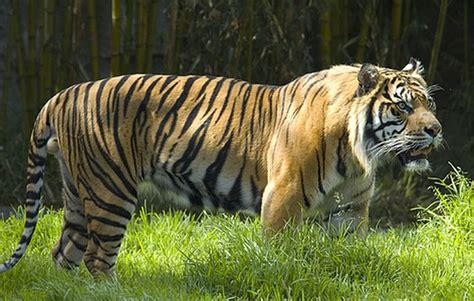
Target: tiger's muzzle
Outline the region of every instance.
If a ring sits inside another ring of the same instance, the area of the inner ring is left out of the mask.
[[[430,122],[421,126],[422,132],[416,134],[408,135],[410,138],[406,148],[401,152],[397,153],[397,156],[403,166],[408,169],[414,171],[422,171],[428,169],[430,165],[427,159],[433,149],[438,148],[441,144],[443,139],[442,136],[442,127],[438,120],[432,115],[432,117],[428,119]]]

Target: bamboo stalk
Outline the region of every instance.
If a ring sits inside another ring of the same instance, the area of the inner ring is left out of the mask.
[[[121,8],[120,6],[121,0],[112,0],[112,36],[111,59],[111,76],[115,76],[120,74],[120,40],[121,24],[120,17],[121,11],[120,13]]]
[[[121,60],[122,64],[121,65],[123,74],[127,74],[131,72],[130,67],[131,62],[130,58],[132,55],[132,48],[133,42],[132,44],[133,30],[133,24],[135,17],[135,0],[126,0],[126,15],[125,26],[124,43],[124,47],[123,56]]]
[[[174,47],[174,53],[173,68],[173,74],[177,74],[184,71],[184,66],[180,64],[179,58],[180,58],[179,54],[183,53],[183,42],[187,34],[186,30],[189,30],[189,28],[192,28],[193,16],[193,12],[189,9],[184,8],[179,8],[179,0],[177,0],[177,14],[176,21],[177,25],[176,27]],[[206,68],[208,68],[206,72],[211,72],[215,69],[211,64]]]
[[[16,37],[16,53],[18,70],[18,74],[20,81],[20,91],[23,115],[22,113],[22,132],[25,139],[28,139],[30,131],[32,127],[33,121],[33,115],[28,107],[27,76],[25,68],[25,55],[24,43],[22,39],[21,26],[21,15],[20,0],[12,0],[12,9],[13,27],[14,37]]]
[[[10,94],[10,90],[12,69],[12,50],[15,46],[15,41],[14,22],[13,13],[11,13],[8,19],[8,23],[7,42],[5,53],[5,71],[3,81],[2,103],[0,107],[0,133],[3,134],[1,143],[6,141],[6,135],[8,124],[8,103]]]
[[[169,7],[169,24],[168,41],[168,45],[166,53],[166,69],[168,73],[176,73],[175,66],[176,39],[177,24],[178,14],[178,0],[172,0],[172,1]]]
[[[44,9],[45,13],[44,18],[44,31],[43,35],[44,39],[43,46],[42,65],[41,88],[41,101],[44,102],[48,96],[49,96],[53,93],[52,84],[52,73],[53,51],[53,46],[54,20],[55,0],[44,0]]]
[[[470,66],[470,49],[469,51],[470,46],[469,35],[470,35],[469,28],[469,0],[464,0],[464,17],[463,15],[464,31],[463,33],[464,37],[464,82],[467,82],[466,83],[470,81],[470,74],[469,70]]]
[[[234,77],[240,77],[239,74],[239,68],[241,65],[241,61],[240,63],[242,53],[244,34],[244,30],[238,30],[238,35],[236,43],[234,52],[233,53],[232,62],[228,71],[227,72],[227,76]]]
[[[432,84],[433,82],[436,71],[441,43],[444,30],[445,21],[448,5],[448,0],[441,0],[440,10],[439,13],[437,27],[434,40],[431,56],[427,81],[428,84]]]
[[[156,47],[156,29],[157,25],[158,5],[159,4],[158,0],[151,0],[151,3],[148,17],[149,23],[147,35],[146,48],[146,60],[145,69],[147,73],[151,73],[153,69],[153,53]]]
[[[91,61],[92,79],[95,80],[99,78],[99,64],[98,43],[97,32],[96,9],[96,4],[95,6],[96,1],[92,0],[88,0],[88,21],[89,25],[90,43],[90,57]],[[117,1],[113,0],[113,5]],[[112,36],[112,41],[114,38]],[[114,29],[111,30],[114,31]]]
[[[279,20],[280,20],[276,15],[273,10],[271,5],[268,0],[264,0],[263,2],[265,6],[265,9],[270,19],[272,26],[272,30],[273,34],[275,37],[275,39],[284,44],[286,48],[288,44],[286,38]],[[277,2],[282,6],[283,6],[283,2]],[[282,9],[280,11],[284,9],[282,7]]]
[[[348,20],[350,15],[348,11],[349,9],[349,5],[348,0],[342,0],[342,14],[341,12],[342,20],[342,25],[341,23],[342,29],[342,39],[343,43],[346,43],[348,41],[349,31],[348,24],[349,24]]]
[[[73,3],[72,16],[71,53],[71,57],[69,58],[70,72],[70,81],[75,82],[83,80],[88,77],[85,73],[82,65],[75,55],[80,52],[82,47],[81,42],[81,37],[84,31],[83,20],[83,5],[82,7],[83,1],[81,0],[74,0]]]
[[[27,85],[24,59],[25,57],[24,43],[22,39],[21,29],[20,0],[12,0],[12,18],[13,20],[12,25],[13,34],[16,39],[16,43],[15,44],[18,70],[18,74],[20,81],[20,92],[22,101],[25,101],[27,98]]]
[[[62,43],[62,50],[61,48],[62,58],[60,64],[60,73],[56,83],[56,91],[57,91],[65,87],[68,82],[66,79],[68,73],[67,71],[69,68],[68,64],[68,60],[71,54],[72,40],[71,41],[72,31],[72,17],[73,11],[72,0],[66,0],[67,2],[65,10],[64,23],[64,29]]]
[[[38,88],[37,83],[36,56],[37,52],[36,38],[37,24],[36,16],[37,8],[37,1],[33,0],[27,0],[27,11],[28,43],[27,75],[28,79],[28,106],[27,110],[29,110],[32,116],[39,106],[38,101],[37,93]]]
[[[146,61],[146,47],[145,49],[147,27],[146,0],[138,0],[138,17],[137,40],[137,72],[144,72],[144,69]]]
[[[38,34],[37,35],[38,47],[36,53],[38,64],[38,101],[40,104],[43,100],[43,92],[44,80],[43,76],[44,72],[44,64],[45,32],[44,32],[46,24],[45,24],[47,16],[46,9],[46,4],[47,0],[42,0],[44,1],[39,1],[39,8],[37,11],[37,29]]]
[[[365,50],[369,32],[371,20],[370,21],[372,14],[372,1],[370,0],[365,2],[365,5],[363,11],[363,16],[361,26],[360,35],[359,33],[358,45],[356,55],[356,62],[362,63],[364,61],[365,57]]]
[[[404,29],[408,27],[410,23],[411,2],[411,0],[404,0],[403,2],[404,10],[402,15],[403,19],[403,24],[402,28]]]
[[[336,0],[331,4],[335,6],[331,10],[331,38],[332,60],[334,62],[338,62],[340,57],[340,53],[342,41],[342,25],[343,27],[342,20],[342,5],[341,0]]]
[[[248,17],[248,21],[246,31],[247,40],[246,53],[246,59],[245,57],[246,65],[246,74],[245,78],[248,82],[252,80],[252,73],[253,67],[252,63],[253,53],[253,41],[255,17],[254,11],[255,1],[253,0],[247,0],[246,13]]]
[[[331,9],[329,5],[325,5],[320,12],[320,33],[321,39],[320,52],[322,68],[326,68],[326,67],[330,66],[331,62]]]
[[[397,67],[400,53],[400,48],[401,26],[402,14],[403,0],[392,0],[392,16],[391,33],[392,47],[391,56],[392,66]]]

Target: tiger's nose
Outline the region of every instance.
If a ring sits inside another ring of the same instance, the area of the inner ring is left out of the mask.
[[[441,132],[442,128],[440,123],[434,123],[432,124],[424,127],[425,134],[426,132],[429,136],[434,138],[435,137]]]

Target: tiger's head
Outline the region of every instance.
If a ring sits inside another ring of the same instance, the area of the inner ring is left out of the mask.
[[[362,97],[366,96],[370,98],[366,119],[366,127],[364,133],[364,142],[368,160],[375,160],[392,155],[397,157],[405,168],[412,171],[421,171],[429,169],[430,165],[427,159],[433,148],[437,148],[442,143],[442,127],[435,115],[436,111],[436,106],[431,94],[436,90],[436,86],[428,87],[421,75],[423,68],[420,62],[412,58],[409,62],[401,71],[389,69],[379,68],[369,64],[362,65],[358,75],[358,85],[357,96]]]

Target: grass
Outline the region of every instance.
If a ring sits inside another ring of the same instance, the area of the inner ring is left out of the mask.
[[[351,236],[330,237],[316,225],[308,223],[296,228],[288,229],[269,241],[262,236],[258,219],[242,220],[235,216],[215,216],[203,215],[199,219],[181,212],[160,214],[143,211],[136,215],[129,228],[117,265],[117,277],[113,279],[93,279],[84,267],[72,272],[55,269],[50,256],[50,250],[59,236],[62,219],[62,212],[51,212],[42,216],[32,243],[25,257],[10,271],[0,275],[0,292],[4,299],[68,300],[169,299],[275,299],[383,299],[470,300],[474,299],[474,232],[474,182],[456,170],[447,179],[438,181],[434,193],[438,201],[433,207],[421,212],[419,227],[407,229],[396,228],[385,231],[373,231],[364,239]],[[0,223],[0,259],[6,259],[16,246],[23,226],[22,218],[12,218]]]

